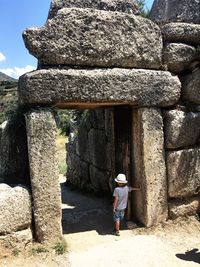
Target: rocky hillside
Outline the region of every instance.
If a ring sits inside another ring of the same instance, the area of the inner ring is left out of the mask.
[[[5,121],[15,108],[17,104],[18,100],[17,83],[18,82],[17,80],[12,78],[1,72],[0,73],[0,124],[4,121]]]
[[[17,80],[1,72],[0,73],[0,81],[7,81],[12,82],[16,82]]]

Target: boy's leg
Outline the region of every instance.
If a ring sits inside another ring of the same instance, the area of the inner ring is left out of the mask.
[[[115,223],[115,231],[118,232],[119,232],[120,228],[120,220],[116,220]]]
[[[114,232],[116,235],[119,235],[120,223],[120,211],[118,211],[116,210],[113,215],[115,229]]]

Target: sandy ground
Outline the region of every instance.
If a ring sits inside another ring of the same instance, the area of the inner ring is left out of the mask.
[[[103,199],[82,194],[67,187],[61,184],[62,192],[62,210],[63,216],[62,220],[64,237],[67,243],[67,252],[63,255],[57,256],[53,250],[47,253],[42,253],[35,255],[30,255],[26,250],[17,256],[12,256],[6,251],[0,251],[0,266],[9,267],[69,267],[116,267],[121,266],[126,267],[130,266],[139,267],[169,267],[191,267],[199,266],[200,262],[200,223],[193,217],[167,222],[158,226],[147,229],[142,227],[134,228],[137,226],[131,222],[123,223],[120,238],[111,234],[113,227],[112,219],[111,202],[107,199]]]

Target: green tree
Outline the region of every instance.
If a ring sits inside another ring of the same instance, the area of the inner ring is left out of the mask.
[[[140,12],[143,17],[148,17],[150,10],[149,10],[145,7],[146,3],[146,0],[135,0],[136,3]]]

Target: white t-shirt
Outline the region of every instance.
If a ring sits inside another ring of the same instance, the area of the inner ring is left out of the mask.
[[[128,194],[131,190],[132,192],[132,188],[126,185],[127,186],[117,187],[115,188],[113,194],[114,197],[118,197],[116,198],[118,199],[116,209],[118,210],[122,210],[126,209],[127,205],[128,198]]]

